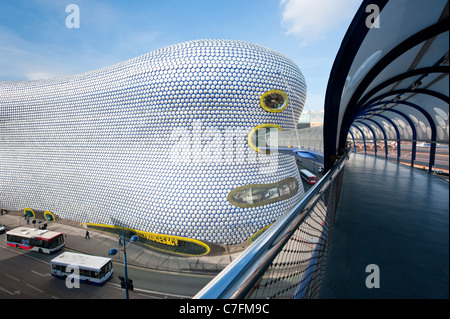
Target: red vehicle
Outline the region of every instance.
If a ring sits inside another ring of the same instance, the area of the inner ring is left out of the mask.
[[[317,181],[317,176],[316,176],[307,170],[305,169],[301,169],[300,172],[301,177],[308,183],[311,184],[315,184]]]
[[[18,227],[7,232],[6,237],[7,245],[13,247],[29,250],[37,251],[42,253],[51,254],[59,250],[64,247],[65,243],[63,234],[59,232],[50,231],[41,229],[22,227]]]

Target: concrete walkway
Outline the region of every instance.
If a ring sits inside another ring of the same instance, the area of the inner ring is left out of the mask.
[[[328,255],[328,260],[320,298],[376,299],[419,298],[448,299],[449,295],[449,182],[422,171],[374,157],[352,154],[345,167],[344,178]]]

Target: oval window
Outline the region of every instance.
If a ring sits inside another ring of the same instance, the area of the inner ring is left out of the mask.
[[[266,92],[261,96],[260,101],[261,107],[267,111],[272,112],[280,112],[284,110],[287,106],[289,102],[289,99],[286,93],[280,90],[271,90]]]
[[[267,184],[254,184],[241,186],[232,190],[227,197],[228,201],[233,205],[238,207],[245,208],[261,206],[293,197],[298,192],[299,184],[296,178],[292,177],[288,177],[278,182]]]
[[[271,134],[275,134],[280,131],[284,130],[277,124],[268,123],[266,124],[258,125],[249,132],[247,139],[249,146],[254,150],[258,152],[263,153],[269,154],[271,145],[270,138]]]

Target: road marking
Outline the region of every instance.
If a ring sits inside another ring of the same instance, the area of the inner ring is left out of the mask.
[[[44,293],[43,291],[31,285],[27,284],[26,283],[27,286],[34,289],[39,292]]]
[[[9,246],[5,247],[0,246],[0,249],[4,249],[27,258],[33,259],[34,260],[45,264],[50,265],[50,262],[47,262],[43,260],[33,257],[29,256],[31,255],[26,254],[26,251],[22,249],[18,250],[14,248],[10,247]]]
[[[146,297],[152,299],[158,299],[158,300],[163,298],[158,298],[154,296],[150,296],[145,294],[139,293],[136,294],[138,295],[142,295],[140,296]]]
[[[157,299],[166,299],[172,297],[170,298],[190,299],[193,297],[191,296],[179,295],[171,293],[160,292],[149,290],[138,288],[134,288],[133,290],[138,294],[149,297]],[[105,284],[108,285],[120,289],[118,290],[123,290],[120,285],[115,283],[109,282]],[[161,297],[152,296],[150,295],[146,295],[146,293],[156,295]]]
[[[20,294],[20,291],[17,291],[13,292],[13,293],[1,287],[0,286],[0,290],[1,290],[11,295]]]
[[[6,273],[4,273],[4,275],[14,280],[19,281],[20,281],[20,280]]]
[[[31,272],[38,275],[43,277],[47,277],[51,275],[47,273],[48,274],[42,274],[33,270],[31,270]]]

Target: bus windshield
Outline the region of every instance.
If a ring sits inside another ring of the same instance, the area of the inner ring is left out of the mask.
[[[53,238],[49,241],[49,248],[54,248],[64,243],[64,238],[62,234],[60,234]]]
[[[107,264],[102,267],[100,271],[100,275],[99,278],[102,278],[111,271],[113,267],[112,268],[112,263],[110,260]]]

